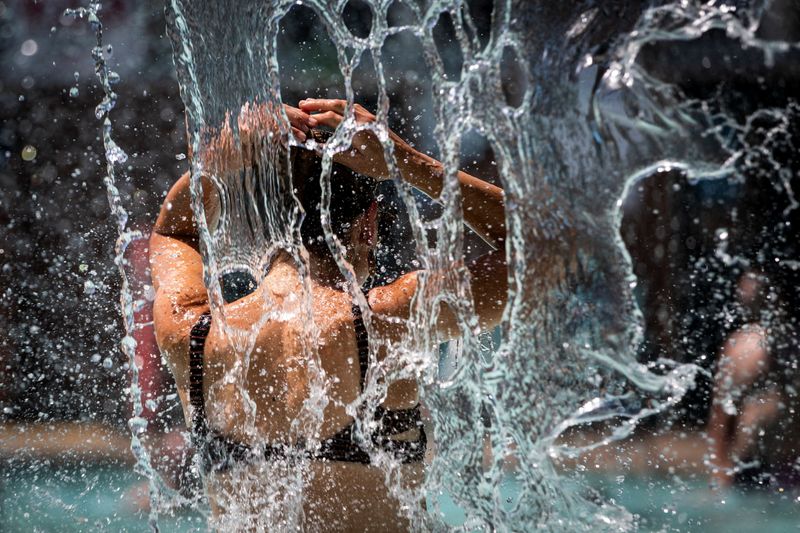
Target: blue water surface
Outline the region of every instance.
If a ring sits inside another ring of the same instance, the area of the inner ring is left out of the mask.
[[[141,486],[143,479],[125,465],[66,465],[46,462],[4,463],[0,479],[0,531],[9,533],[39,531],[148,531],[147,513],[135,505],[133,495],[137,486]],[[598,475],[586,479],[587,484],[604,498],[624,507],[638,516],[639,530],[645,532],[694,532],[767,533],[800,532],[800,492],[788,489],[781,491],[731,491],[724,494],[711,493],[703,476],[695,476],[691,479],[672,477],[604,476]],[[161,516],[158,523],[162,532],[206,531],[205,517],[195,511],[181,510],[170,516]],[[443,521],[450,526],[464,526],[466,516],[447,493],[429,496],[428,508],[440,513]],[[525,503],[518,501],[518,488],[513,476],[500,486],[508,508]]]

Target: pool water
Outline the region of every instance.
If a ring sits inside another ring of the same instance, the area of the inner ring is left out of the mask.
[[[4,463],[0,483],[0,530],[7,533],[41,531],[147,531],[147,513],[133,506],[131,495],[143,479],[126,466],[112,465],[68,465],[43,462],[20,462],[12,464]],[[715,531],[730,533],[761,532],[767,533],[800,532],[800,491],[746,492],[732,491],[722,495],[710,493],[703,478],[687,479],[683,478],[616,476],[596,476],[586,479],[587,483],[605,498],[625,507],[639,517],[640,531],[668,532]],[[159,520],[160,530],[170,532],[201,531],[206,530],[204,517],[197,512],[186,510],[171,516],[162,516]],[[436,496],[443,521],[450,526],[463,525],[465,518],[464,514],[446,493]],[[509,505],[515,505],[516,483],[511,477],[501,487]]]
[[[107,465],[59,465],[38,462],[32,463],[5,464],[0,479],[0,531],[9,533],[39,531],[47,532],[98,531],[148,531],[147,512],[137,509],[131,496],[144,479],[127,466]],[[164,516],[158,521],[162,531],[175,532],[204,530],[205,519],[198,513],[185,511],[175,516]]]
[[[699,475],[692,479],[660,477],[637,477],[597,478],[589,482],[608,500],[613,500],[640,517],[641,531],[708,531],[732,533],[749,533],[758,532],[769,533],[800,532],[800,490],[769,491],[765,490],[731,490],[720,493],[711,492],[706,477]]]

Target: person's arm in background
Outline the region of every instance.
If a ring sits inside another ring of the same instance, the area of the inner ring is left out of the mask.
[[[482,329],[490,329],[500,322],[507,299],[508,286],[505,241],[506,236],[504,196],[502,189],[463,172],[459,171],[457,175],[460,186],[465,223],[496,249],[468,264],[475,310]],[[438,199],[443,187],[444,173],[442,163],[414,149],[394,133],[389,132],[395,147],[395,156],[403,179],[433,199]],[[405,274],[389,285],[372,289],[369,294],[369,305],[379,318],[409,319],[413,298],[417,290],[420,271]],[[384,160],[383,147],[371,132],[359,132],[354,137],[351,148],[337,155],[335,160],[357,172],[379,179],[389,178],[388,168]],[[312,114],[319,124],[335,128],[343,121],[346,104],[345,100],[309,99],[299,103],[301,109]],[[456,317],[448,306],[442,304],[437,323],[438,333],[444,338],[452,338],[460,333]],[[394,320],[378,320],[376,326],[391,337],[398,338],[405,334],[405,326]],[[354,110],[358,123],[367,123],[375,120],[375,116],[356,103]]]

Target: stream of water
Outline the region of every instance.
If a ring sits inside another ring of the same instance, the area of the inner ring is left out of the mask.
[[[438,217],[428,221],[390,156],[395,191],[409,217],[416,259],[423,271],[406,337],[391,346],[380,372],[368,374],[364,411],[348,406],[363,427],[383,397],[387,382],[404,377],[417,379],[431,422],[436,449],[422,488],[432,508],[419,508],[420,493],[406,489],[397,463],[374,446],[369,452],[406,508],[415,530],[444,529],[437,496],[445,490],[465,514],[464,530],[622,531],[636,529],[636,517],[556,472],[554,461],[627,436],[643,418],[670,408],[692,387],[698,368],[666,360],[647,366],[636,361],[636,350],[642,338],[640,313],[633,298],[634,277],[619,232],[622,200],[632,184],[660,172],[678,172],[692,179],[727,179],[740,172],[748,148],[728,132],[745,132],[749,126],[690,98],[643,67],[640,57],[650,44],[692,40],[711,31],[721,31],[771,64],[796,45],[757,37],[758,22],[768,2],[713,1],[637,2],[496,0],[488,36],[480,36],[467,3],[461,0],[368,0],[371,22],[367,36],[355,36],[342,20],[347,0],[270,0],[242,2],[169,0],[165,10],[191,139],[193,209],[199,224],[205,279],[215,319],[225,323],[225,307],[219,280],[223,273],[244,269],[260,281],[279,250],[289,251],[299,265],[308,265],[298,238],[299,217],[277,141],[240,157],[246,171],[232,179],[213,150],[214,141],[227,127],[241,148],[252,135],[256,108],[271,118],[275,138],[289,139],[289,125],[283,112],[277,44],[283,18],[298,4],[313,10],[334,47],[344,84],[340,94],[354,104],[353,76],[358,69],[371,68],[377,96],[375,131],[391,157],[387,131],[392,104],[385,66],[395,59],[387,50],[389,40],[408,44],[430,71],[435,146],[448,172]],[[509,297],[494,354],[486,358],[487,335],[478,331],[467,269],[450,267],[465,258],[465,232],[456,179],[463,132],[476,131],[490,143],[505,192]],[[292,430],[312,443],[319,435],[329,385],[320,364],[313,321],[307,320],[305,353],[313,388]],[[302,465],[257,496],[288,529],[311,528],[299,514],[285,512],[299,503],[310,471]],[[228,324],[225,333],[243,357],[228,379],[240,386],[244,407],[255,418],[245,385],[256,328],[238,329]],[[449,372],[441,373],[439,342],[431,330],[442,301],[458,316],[462,337],[448,346]],[[114,185],[115,168],[125,159],[111,138],[110,122],[104,122],[109,194],[120,229],[120,254],[130,236]],[[564,445],[557,438],[572,426],[603,420],[614,422],[608,436],[578,449]],[[372,349],[390,343],[370,327],[371,313],[329,225],[327,240],[366,318]],[[323,184],[329,183],[332,155],[349,144],[358,125],[347,120],[323,148]],[[218,222],[207,224],[200,176],[209,176],[221,194],[222,208]],[[434,38],[434,26],[446,18],[452,26],[460,57],[455,65]],[[114,106],[112,82],[100,54],[96,59],[107,97],[98,109],[98,119]],[[154,478],[152,524],[175,496]],[[138,444],[140,404],[134,404],[133,447],[143,471],[153,478],[146,453]],[[310,290],[297,299],[298,316],[311,316]],[[511,469],[518,491],[511,500],[501,488]],[[122,289],[127,332],[133,328],[130,296]],[[242,200],[258,189],[263,212],[251,215],[256,203]],[[277,317],[274,302],[263,301],[264,320]],[[134,366],[130,335],[123,342]],[[79,13],[93,20],[95,8]]]

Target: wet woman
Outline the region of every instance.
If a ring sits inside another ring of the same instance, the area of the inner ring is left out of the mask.
[[[158,343],[174,375],[187,419],[191,424],[207,476],[212,506],[218,521],[235,515],[244,528],[278,528],[286,516],[268,516],[267,506],[255,503],[259,485],[276,487],[277,468],[265,477],[264,463],[291,468],[291,454],[303,447],[292,426],[309,395],[310,377],[303,357],[308,325],[298,311],[306,286],[290,253],[278,254],[261,283],[234,295],[224,308],[228,325],[238,328],[256,327],[257,333],[248,368],[247,391],[256,408],[249,425],[239,389],[222,379],[241,363],[242,357],[210,314],[197,233],[190,206],[189,177],[185,174],[170,190],[156,224],[151,242],[151,261],[155,291],[154,318]],[[311,150],[292,148],[293,178],[296,194],[307,214],[300,232],[309,257],[312,318],[319,335],[317,348],[323,371],[331,380],[317,450],[303,450],[311,465],[310,481],[303,489],[303,508],[296,510],[308,530],[335,531],[400,531],[408,529],[407,514],[386,487],[384,471],[370,464],[370,456],[353,437],[353,420],[343,408],[362,392],[369,363],[367,333],[358,305],[354,305],[344,278],[324,240],[319,215],[319,159]],[[331,224],[360,283],[367,278],[377,230],[377,209],[373,183],[390,177],[382,146],[373,133],[359,131],[350,148],[336,155],[332,177]],[[468,264],[475,310],[484,330],[499,323],[507,298],[503,190],[465,173],[458,173],[465,222],[495,250]],[[426,437],[420,419],[416,382],[400,379],[388,385],[386,399],[377,411],[373,442],[403,465],[404,478],[414,484],[422,482]],[[407,323],[420,272],[409,272],[388,285],[372,288],[366,296],[372,315],[372,331],[392,343],[408,334]],[[403,179],[436,201],[443,189],[443,164],[417,151],[392,132],[396,160]],[[303,142],[320,127],[335,128],[343,121],[347,103],[341,100],[313,99],[301,101],[298,108],[284,107],[296,139]],[[435,325],[443,341],[458,334],[456,318],[444,304]],[[213,227],[218,202],[208,181],[204,186],[207,217]],[[352,108],[358,123],[370,123],[376,118],[358,104]],[[270,301],[279,318],[264,320],[264,301]],[[376,353],[379,362],[386,353]]]

